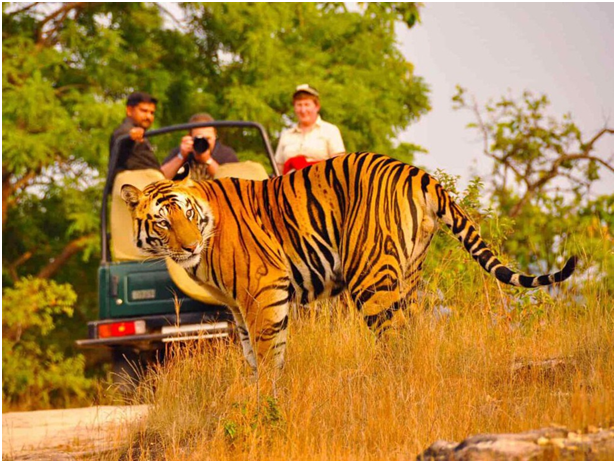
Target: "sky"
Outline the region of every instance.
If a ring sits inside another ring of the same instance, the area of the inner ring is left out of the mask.
[[[545,93],[551,101],[550,114],[557,117],[569,112],[587,139],[607,123],[613,128],[614,122],[614,4],[608,3],[427,3],[421,10],[421,23],[409,30],[401,25],[396,31],[403,55],[414,65],[416,74],[423,77],[430,87],[432,110],[400,135],[399,140],[419,144],[429,151],[428,155],[418,155],[415,162],[433,173],[439,167],[451,174],[461,176],[460,186],[465,187],[473,172],[488,174],[492,165],[482,153],[482,143],[477,132],[465,126],[474,120],[471,111],[453,111],[451,99],[458,83],[475,96],[480,104],[507,94],[519,95],[526,89],[536,94]],[[600,183],[592,189],[593,194],[614,193],[614,174],[602,167]],[[614,163],[614,136],[605,136],[596,153],[608,156]]]

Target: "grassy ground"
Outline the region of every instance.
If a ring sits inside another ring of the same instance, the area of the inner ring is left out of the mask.
[[[486,282],[475,291],[448,302],[449,313],[443,317],[439,299],[426,297],[422,312],[414,315],[405,328],[386,340],[376,340],[343,301],[322,303],[303,313],[295,313],[290,326],[287,364],[277,385],[277,398],[260,396],[238,345],[199,343],[174,353],[173,359],[147,379],[141,391],[141,399],[152,403],[152,411],[144,422],[130,430],[131,447],[109,457],[136,459],[251,460],[286,459],[366,460],[411,459],[437,439],[460,441],[472,433],[515,432],[555,424],[576,428],[614,425],[614,302],[612,293],[589,286],[574,296],[565,289],[552,298],[544,291],[525,296],[502,290],[496,283]]]

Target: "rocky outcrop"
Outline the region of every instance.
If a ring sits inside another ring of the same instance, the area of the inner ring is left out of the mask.
[[[418,460],[430,461],[511,460],[519,461],[542,460],[614,460],[614,428],[606,429],[600,429],[591,427],[585,432],[572,432],[563,427],[552,427],[515,434],[481,434],[470,437],[460,443],[444,441],[437,441],[417,457]]]

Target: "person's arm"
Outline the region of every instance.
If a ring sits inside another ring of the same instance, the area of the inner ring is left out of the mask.
[[[178,152],[178,154],[174,156],[168,161],[162,165],[160,168],[166,179],[173,179],[177,173],[179,169],[183,166],[185,162],[185,158],[182,157],[181,153]]]
[[[337,126],[331,124],[331,133],[328,138],[328,157],[332,158],[346,153],[345,147],[342,139],[340,131]]]
[[[210,157],[211,161],[208,165],[207,170],[208,173],[213,179],[218,169],[220,165],[214,158]]]
[[[198,155],[196,153],[194,156],[195,161],[201,164],[206,164],[206,170],[209,176],[213,178],[218,169],[220,164],[212,157],[211,153],[211,149],[208,149],[207,151]]]
[[[141,127],[132,127],[129,132],[130,138],[134,141],[138,143],[142,143],[144,140],[145,129]]]
[[[125,139],[119,144],[118,151],[118,156],[116,164],[116,170],[121,170],[130,169],[129,161],[136,145],[135,139],[144,137],[141,132],[141,137],[139,137],[139,131],[134,131],[135,127],[127,117],[123,122],[114,132],[111,137],[109,150],[111,155],[112,150],[118,138],[124,135],[129,135],[129,137]]]
[[[286,131],[283,131],[279,140],[276,150],[275,154],[274,159],[278,168],[279,175],[283,175],[284,163],[283,157],[284,155],[284,142]]]
[[[184,164],[187,158],[193,149],[193,139],[191,135],[187,135],[182,138],[179,151],[166,159],[161,166],[161,170],[167,179],[173,179],[179,170]]]

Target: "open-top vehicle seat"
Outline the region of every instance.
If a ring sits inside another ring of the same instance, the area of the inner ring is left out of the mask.
[[[223,164],[218,167],[215,178],[229,178],[227,177],[253,180],[264,180],[268,178],[268,175],[264,167],[260,163],[252,161],[244,161],[240,162]]]

